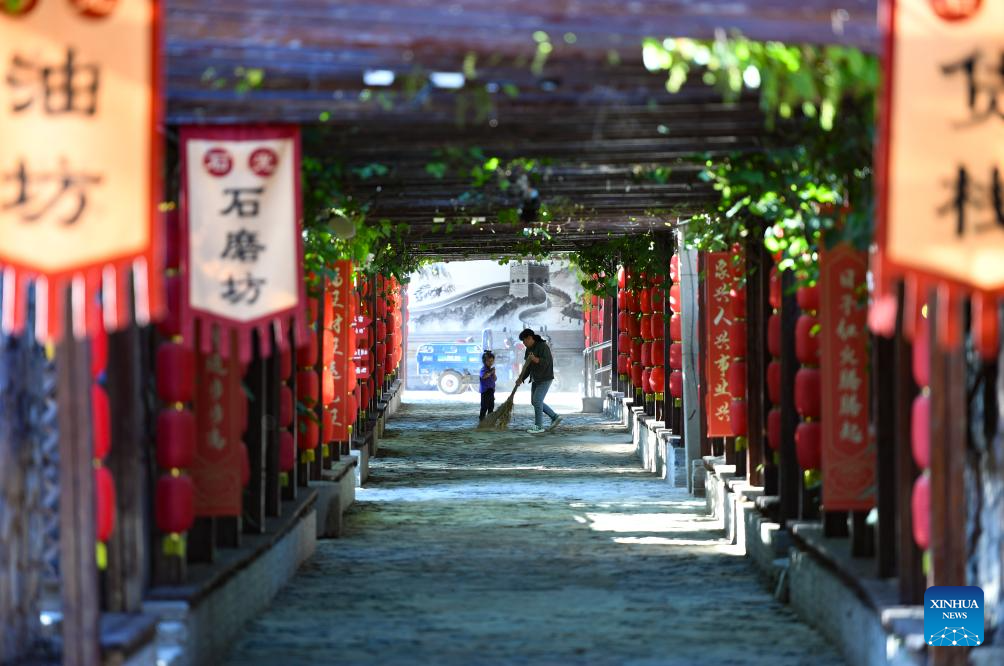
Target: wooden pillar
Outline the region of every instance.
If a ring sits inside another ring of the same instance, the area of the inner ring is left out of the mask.
[[[263,360],[263,393],[261,397],[265,414],[265,418],[262,426],[264,439],[265,511],[267,516],[279,516],[281,512],[281,489],[279,485],[279,410],[280,370],[279,350],[273,339],[272,353],[268,358]]]
[[[253,397],[248,406],[248,426],[245,436],[250,468],[250,480],[244,494],[244,531],[250,533],[263,533],[265,529],[266,507],[266,436],[265,429],[267,380],[266,375],[266,364],[260,354],[256,331],[254,343],[254,354],[247,373],[247,384]]]
[[[802,475],[797,460],[794,437],[798,419],[794,399],[795,375],[799,366],[795,353],[795,329],[799,311],[793,287],[794,279],[791,271],[785,271],[781,273],[783,295],[781,313],[781,402],[782,424],[781,429],[779,482],[780,510],[780,521],[782,525],[799,517],[802,488]]]
[[[961,307],[946,315],[944,301],[932,297],[929,301],[929,317],[932,323],[931,354],[931,527],[931,568],[928,578],[929,585],[964,585],[966,557],[965,524],[966,507],[964,481],[965,462],[968,446],[968,409],[965,353],[962,347],[948,351],[941,350],[937,342],[942,326],[942,320],[950,318],[963,331]]]
[[[766,358],[766,314],[769,309],[763,282],[769,271],[769,265],[764,262],[766,252],[758,235],[753,233],[746,240],[745,255],[746,259],[747,337],[746,349],[747,379],[746,401],[747,411],[747,445],[746,454],[748,478],[751,485],[760,486],[764,485],[765,453],[767,449],[765,440],[766,392],[765,376]]]
[[[870,375],[871,409],[872,421],[875,425],[877,474],[876,505],[878,516],[876,535],[876,567],[879,578],[889,578],[896,574],[897,535],[896,530],[897,501],[896,474],[896,383],[897,379],[895,357],[896,339],[872,336],[872,371]]]
[[[122,331],[108,335],[109,348],[106,379],[111,415],[111,450],[104,463],[113,475],[116,488],[116,521],[114,531],[108,545],[108,564],[104,578],[104,604],[107,611],[129,613],[140,611],[145,583],[148,577],[148,535],[153,528],[148,522],[145,509],[150,492],[147,474],[155,444],[147,434],[141,344],[142,331],[136,326],[131,325]]]
[[[75,341],[68,330],[64,341],[60,344],[57,358],[58,376],[57,396],[59,405],[60,560],[62,579],[62,605],[63,663],[68,666],[97,666],[100,662],[99,631],[99,602],[95,531],[95,497],[91,427],[90,390],[91,381],[87,342]],[[72,322],[72,312],[67,306],[64,321]]]
[[[922,604],[926,583],[922,569],[922,554],[914,542],[911,500],[913,485],[919,473],[913,459],[911,440],[911,417],[912,403],[918,391],[912,373],[912,347],[906,339],[904,333],[904,307],[903,290],[900,286],[898,300],[899,304],[896,331],[893,341],[894,383],[893,441],[895,464],[895,483],[897,567],[900,601],[905,604]]]

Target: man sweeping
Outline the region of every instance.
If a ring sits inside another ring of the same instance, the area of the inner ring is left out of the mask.
[[[531,403],[534,407],[535,419],[535,425],[526,431],[536,435],[553,429],[561,422],[561,417],[545,404],[544,400],[554,378],[552,351],[540,336],[535,334],[533,330],[527,328],[520,333],[519,338],[526,348],[525,357],[525,366],[516,383],[520,386],[528,376],[531,381]],[[550,426],[546,430],[543,426],[543,416],[545,412],[551,420]]]

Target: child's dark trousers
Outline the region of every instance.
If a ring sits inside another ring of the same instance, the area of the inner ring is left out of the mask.
[[[488,389],[481,393],[481,403],[479,421],[484,419],[486,415],[492,412],[494,408],[495,397],[494,393],[494,389]]]

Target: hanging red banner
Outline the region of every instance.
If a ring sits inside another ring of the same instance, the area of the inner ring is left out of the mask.
[[[0,271],[2,278],[2,329],[8,333],[22,330],[26,320],[28,284],[35,281],[36,335],[40,340],[58,340],[67,326],[76,338],[126,325],[134,301],[136,320],[142,325],[162,313],[162,248],[156,219],[160,193],[161,145],[158,133],[161,111],[159,1],[137,0],[132,2],[104,3],[98,12],[73,2],[0,2],[0,61],[5,69],[0,94]],[[66,288],[71,288],[72,322],[63,322]],[[87,304],[95,302],[100,292],[103,311],[89,317]]]
[[[732,321],[730,295],[733,279],[730,269],[730,254],[726,252],[714,252],[705,254],[705,274],[704,279],[706,332],[705,348],[707,387],[706,413],[707,417],[707,435],[711,437],[733,436],[730,416],[732,399],[728,381],[728,373],[731,362],[731,347],[730,332]]]
[[[338,261],[333,267],[333,274],[327,285],[326,299],[328,304],[324,325],[324,360],[325,366],[324,401],[327,411],[326,418],[330,419],[331,441],[346,441],[349,437],[348,429],[351,424],[354,410],[349,407],[348,395],[354,389],[355,375],[352,338],[353,334],[352,309],[352,261]]]
[[[1004,83],[1004,2],[994,1],[883,0],[883,26],[885,33],[885,71],[877,154],[879,291],[888,292],[891,279],[905,275],[935,278],[958,288],[1000,293],[1004,290],[1004,202],[999,194],[1004,184],[1004,119],[999,94]]]
[[[234,127],[182,127],[181,134],[183,249],[183,270],[188,288],[183,290],[186,338],[195,320],[236,332],[239,357],[246,362],[251,356],[251,333],[257,331],[262,356],[270,355],[272,333],[282,349],[289,343],[284,331],[293,320],[297,340],[307,339],[301,227],[300,166],[300,137],[298,127]],[[229,343],[219,349],[225,357],[230,354]]]
[[[848,510],[859,511],[871,509],[875,502],[875,474],[877,462],[874,440],[869,436],[867,320],[867,255],[847,245],[839,246],[820,252],[820,339],[822,386],[822,504],[826,510]]]
[[[196,375],[198,382],[195,404],[195,414],[197,427],[196,454],[193,465],[188,471],[195,485],[195,515],[208,517],[217,516],[239,516],[242,509],[241,459],[242,455],[245,410],[242,404],[241,365],[235,356],[225,359],[217,351],[208,354],[197,352]]]

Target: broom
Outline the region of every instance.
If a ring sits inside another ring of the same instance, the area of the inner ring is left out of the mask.
[[[516,392],[519,387],[519,383],[517,383],[507,399],[499,408],[487,415],[477,426],[477,430],[490,430],[503,431],[508,429],[512,414],[514,405],[514,397]],[[521,377],[526,370],[529,361],[526,361],[519,375]]]

